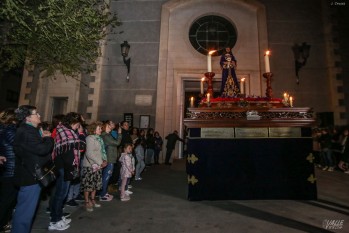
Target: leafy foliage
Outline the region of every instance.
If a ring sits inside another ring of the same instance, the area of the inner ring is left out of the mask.
[[[101,42],[112,28],[121,24],[118,20],[117,16],[109,11],[109,6],[106,0],[2,0],[0,4],[0,21],[1,25],[0,40],[0,67],[10,69],[22,66],[27,60],[27,64],[32,65],[41,70],[46,70],[48,75],[53,74],[56,70],[60,70],[64,75],[74,75],[81,72],[92,72],[95,68],[94,64],[100,53]]]

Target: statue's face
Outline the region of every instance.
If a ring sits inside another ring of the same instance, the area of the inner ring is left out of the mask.
[[[226,48],[225,49],[228,54],[231,50],[230,47],[228,47]]]

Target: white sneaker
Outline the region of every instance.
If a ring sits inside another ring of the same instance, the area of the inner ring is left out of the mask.
[[[51,222],[50,223],[50,224],[48,228],[48,230],[57,230],[62,231],[67,229],[71,226],[67,224],[62,220],[55,223]]]
[[[125,196],[120,198],[121,201],[129,201],[130,199],[130,197],[126,195]]]
[[[62,221],[67,225],[73,220],[71,218],[67,218],[63,216],[62,215]]]
[[[133,192],[128,190],[127,191],[126,189],[125,194],[129,195],[133,194]]]
[[[131,189],[133,186],[132,185],[128,185],[128,189]]]

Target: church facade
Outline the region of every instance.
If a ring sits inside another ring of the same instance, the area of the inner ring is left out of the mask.
[[[112,11],[116,11],[123,24],[111,33],[104,42],[102,48],[102,55],[96,62],[96,71],[92,74],[82,74],[79,78],[64,77],[59,74],[48,78],[33,79],[34,74],[28,71],[24,72],[21,89],[20,104],[30,104],[38,106],[44,120],[51,120],[53,115],[72,111],[81,112],[88,121],[112,119],[117,122],[124,120],[125,116],[131,116],[133,126],[138,127],[142,124],[140,119],[149,119],[149,126],[164,136],[176,129],[183,135],[184,130],[183,122],[188,97],[186,93],[200,92],[200,81],[207,69],[207,55],[204,51],[211,45],[208,41],[211,34],[225,32],[218,27],[208,27],[206,31],[199,28],[201,24],[210,23],[210,18],[215,22],[210,25],[220,25],[222,19],[230,24],[225,28],[234,28],[233,38],[222,36],[216,44],[222,47],[227,43],[233,45],[232,49],[238,64],[236,72],[239,79],[245,78],[245,94],[253,96],[265,96],[266,83],[262,76],[265,71],[264,52],[270,50],[270,70],[274,75],[272,80],[273,96],[281,98],[284,92],[290,93],[294,98],[294,106],[312,107],[319,116],[333,118],[333,125],[348,125],[347,102],[348,94],[344,90],[349,90],[347,80],[348,72],[342,57],[338,51],[341,49],[335,12],[348,7],[344,5],[332,6],[329,0],[296,0],[290,1],[268,0],[119,0],[110,2]],[[294,46],[304,43],[311,45],[310,54],[305,65],[299,71],[299,84],[296,83]],[[127,40],[131,47],[128,56],[131,60],[129,76],[121,54],[120,45]],[[212,70],[215,82],[219,84],[221,77],[221,69],[219,65],[219,56],[212,56]],[[215,93],[220,88],[214,88]]]

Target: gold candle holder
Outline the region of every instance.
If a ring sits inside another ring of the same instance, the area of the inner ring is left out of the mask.
[[[273,94],[272,91],[271,83],[271,79],[273,75],[273,73],[269,72],[266,73],[265,74],[264,72],[263,77],[266,78],[267,87],[266,90],[266,97],[271,99]]]

